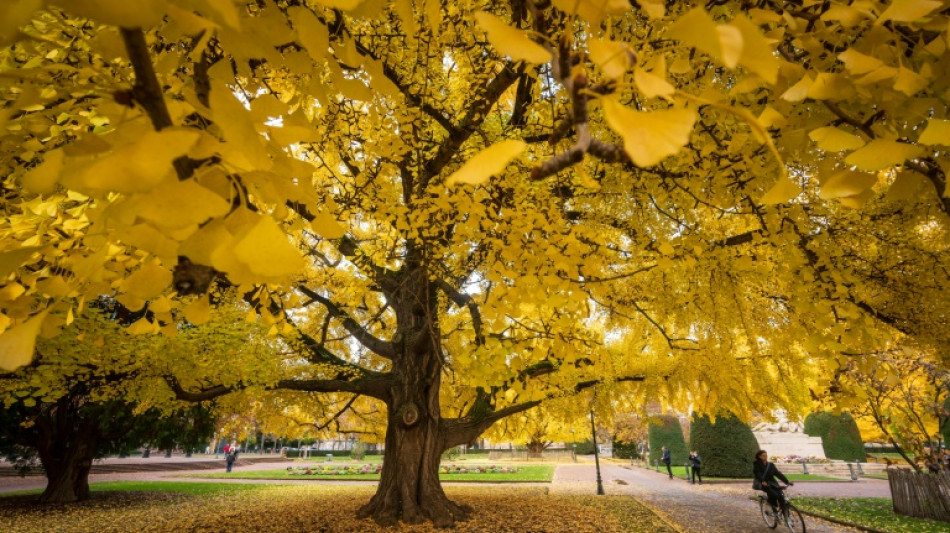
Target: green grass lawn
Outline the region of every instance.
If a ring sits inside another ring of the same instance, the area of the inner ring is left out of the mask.
[[[846,478],[840,478],[808,474],[785,474],[790,481],[841,481]],[[684,465],[679,467],[671,467],[674,476],[682,478],[686,477],[686,469]],[[703,475],[703,480],[747,480],[751,481],[752,477],[751,475],[747,478],[730,478],[712,477]],[[665,467],[660,467],[660,473],[666,473]]]
[[[445,481],[504,482],[550,482],[555,468],[553,465],[521,465],[518,472],[512,473],[478,473],[440,474],[440,480]],[[379,474],[309,475],[295,474],[291,475],[284,469],[272,469],[270,470],[236,471],[229,473],[200,474],[187,476],[194,477],[216,479],[255,479],[296,480],[379,480]]]
[[[897,515],[893,512],[892,501],[887,498],[853,498],[845,499],[806,497],[794,498],[795,505],[803,510],[887,532],[898,533],[950,533],[950,524],[946,523]]]
[[[140,491],[183,493],[193,495],[211,495],[257,489],[264,485],[250,483],[246,484],[206,482],[176,482],[154,481],[113,481],[114,482],[91,483],[90,488],[91,492],[125,491],[135,492]],[[29,495],[42,493],[43,489],[28,490],[0,493],[0,498],[7,497]]]

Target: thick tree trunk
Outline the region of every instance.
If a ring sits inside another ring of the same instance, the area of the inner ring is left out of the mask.
[[[44,453],[40,453],[41,461],[46,472],[48,483],[46,488],[39,498],[42,502],[63,503],[87,500],[90,494],[88,477],[94,457],[97,441],[92,431],[81,431],[67,443],[48,443],[45,447]]]
[[[430,520],[438,527],[448,527],[467,517],[471,509],[449,501],[441,487],[438,470],[442,452],[447,448],[447,438],[441,432],[439,394],[443,361],[439,343],[438,308],[435,289],[430,286],[423,268],[409,268],[401,273],[403,277],[388,296],[397,316],[398,327],[394,342],[398,344],[397,354],[394,358],[388,406],[388,420],[384,461],[377,492],[368,504],[361,508],[358,515],[363,518],[368,517],[383,525],[392,525],[401,520],[411,524]]]

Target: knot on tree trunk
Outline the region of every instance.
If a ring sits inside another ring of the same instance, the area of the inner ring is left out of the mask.
[[[411,427],[419,421],[420,417],[420,410],[414,403],[410,402],[402,405],[397,411],[397,416],[401,423],[406,427]]]
[[[174,269],[173,274],[173,284],[177,292],[182,295],[199,294],[203,294],[207,292],[209,286],[216,274],[215,270],[211,267],[193,263],[185,257],[179,257],[179,262]]]

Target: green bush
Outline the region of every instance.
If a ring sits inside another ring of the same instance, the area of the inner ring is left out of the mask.
[[[354,460],[358,461],[362,461],[366,453],[365,445],[361,441],[357,440],[350,451],[350,457]]]
[[[804,431],[808,435],[821,437],[824,453],[827,458],[848,461],[866,461],[864,445],[856,423],[850,414],[846,413],[836,416],[829,412],[817,412],[809,415],[805,418]]]
[[[719,416],[714,424],[708,415],[699,416],[695,413],[690,428],[690,448],[698,452],[701,459],[702,472],[704,476],[717,477],[744,478],[752,476],[752,464],[759,445],[750,427],[733,415]]]
[[[594,446],[593,441],[588,439],[584,441],[578,442],[575,445],[575,455],[594,455]]]
[[[651,421],[648,426],[648,434],[650,450],[649,458],[651,464],[662,458],[661,447],[666,446],[671,452],[671,465],[684,465],[688,457],[688,453],[681,426],[678,419],[673,416],[661,416],[651,417]]]
[[[612,445],[613,455],[614,458],[625,459],[638,459],[639,455],[636,443],[630,443],[614,440]]]

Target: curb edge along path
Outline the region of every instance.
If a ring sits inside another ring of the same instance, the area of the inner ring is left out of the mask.
[[[629,495],[641,501],[685,533],[731,532],[735,531],[774,532],[764,524],[760,514],[758,503],[749,499],[753,491],[744,487],[712,484],[691,485],[680,478],[669,479],[665,475],[643,469],[627,469],[613,465],[602,465],[601,470],[605,492],[610,495]],[[551,494],[593,494],[595,489],[595,470],[593,465],[558,465],[552,483]],[[808,533],[854,533],[859,530],[838,525],[810,516],[805,519]],[[619,484],[618,480],[628,484]]]

